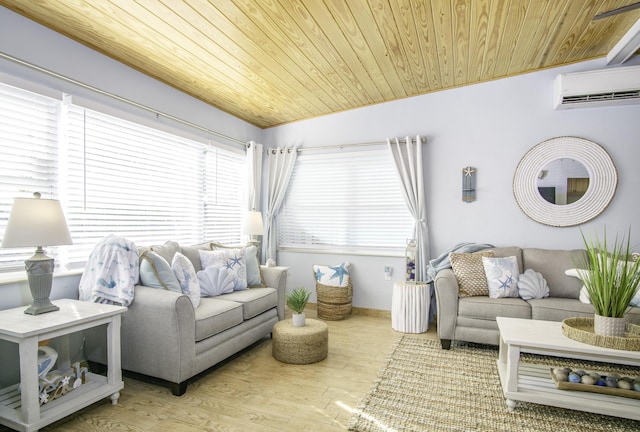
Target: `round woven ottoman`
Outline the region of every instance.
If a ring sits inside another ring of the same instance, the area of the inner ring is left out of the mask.
[[[274,358],[284,363],[293,364],[308,364],[317,362],[326,358],[328,353],[328,328],[325,323],[314,319],[307,318],[304,327],[294,327],[291,319],[280,321],[275,324],[272,330],[272,354]]]

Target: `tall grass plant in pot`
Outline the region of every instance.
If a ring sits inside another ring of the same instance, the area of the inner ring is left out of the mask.
[[[305,317],[304,310],[311,295],[311,292],[306,290],[304,287],[299,287],[293,289],[287,296],[287,303],[288,307],[292,310],[292,318],[294,327],[301,327],[305,326]]]
[[[597,234],[591,240],[581,233],[586,249],[586,270],[583,278],[583,282],[588,292],[592,304],[595,310],[594,323],[594,332],[600,335],[621,337],[625,335],[626,327],[625,315],[629,310],[630,304],[636,293],[640,280],[640,260],[632,261],[632,253],[630,241],[630,229],[627,235],[620,238],[617,234],[613,244],[607,241],[606,229],[601,239]]]

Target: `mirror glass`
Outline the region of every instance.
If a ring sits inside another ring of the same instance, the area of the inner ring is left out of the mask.
[[[545,165],[538,175],[536,184],[539,193],[547,202],[558,205],[564,205],[576,202],[584,196],[588,189],[590,180],[588,171],[583,163],[571,158],[560,158],[552,161]]]

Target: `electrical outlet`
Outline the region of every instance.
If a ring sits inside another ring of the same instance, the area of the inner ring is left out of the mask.
[[[385,276],[385,280],[391,280],[392,275],[393,271],[393,267],[391,266],[385,266],[384,269]]]

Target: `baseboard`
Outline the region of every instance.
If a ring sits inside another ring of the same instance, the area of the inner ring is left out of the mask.
[[[352,314],[355,315],[377,317],[382,318],[391,319],[391,311],[385,310],[381,310],[368,308],[352,307]],[[317,303],[307,303],[307,307],[308,309],[317,311]]]

